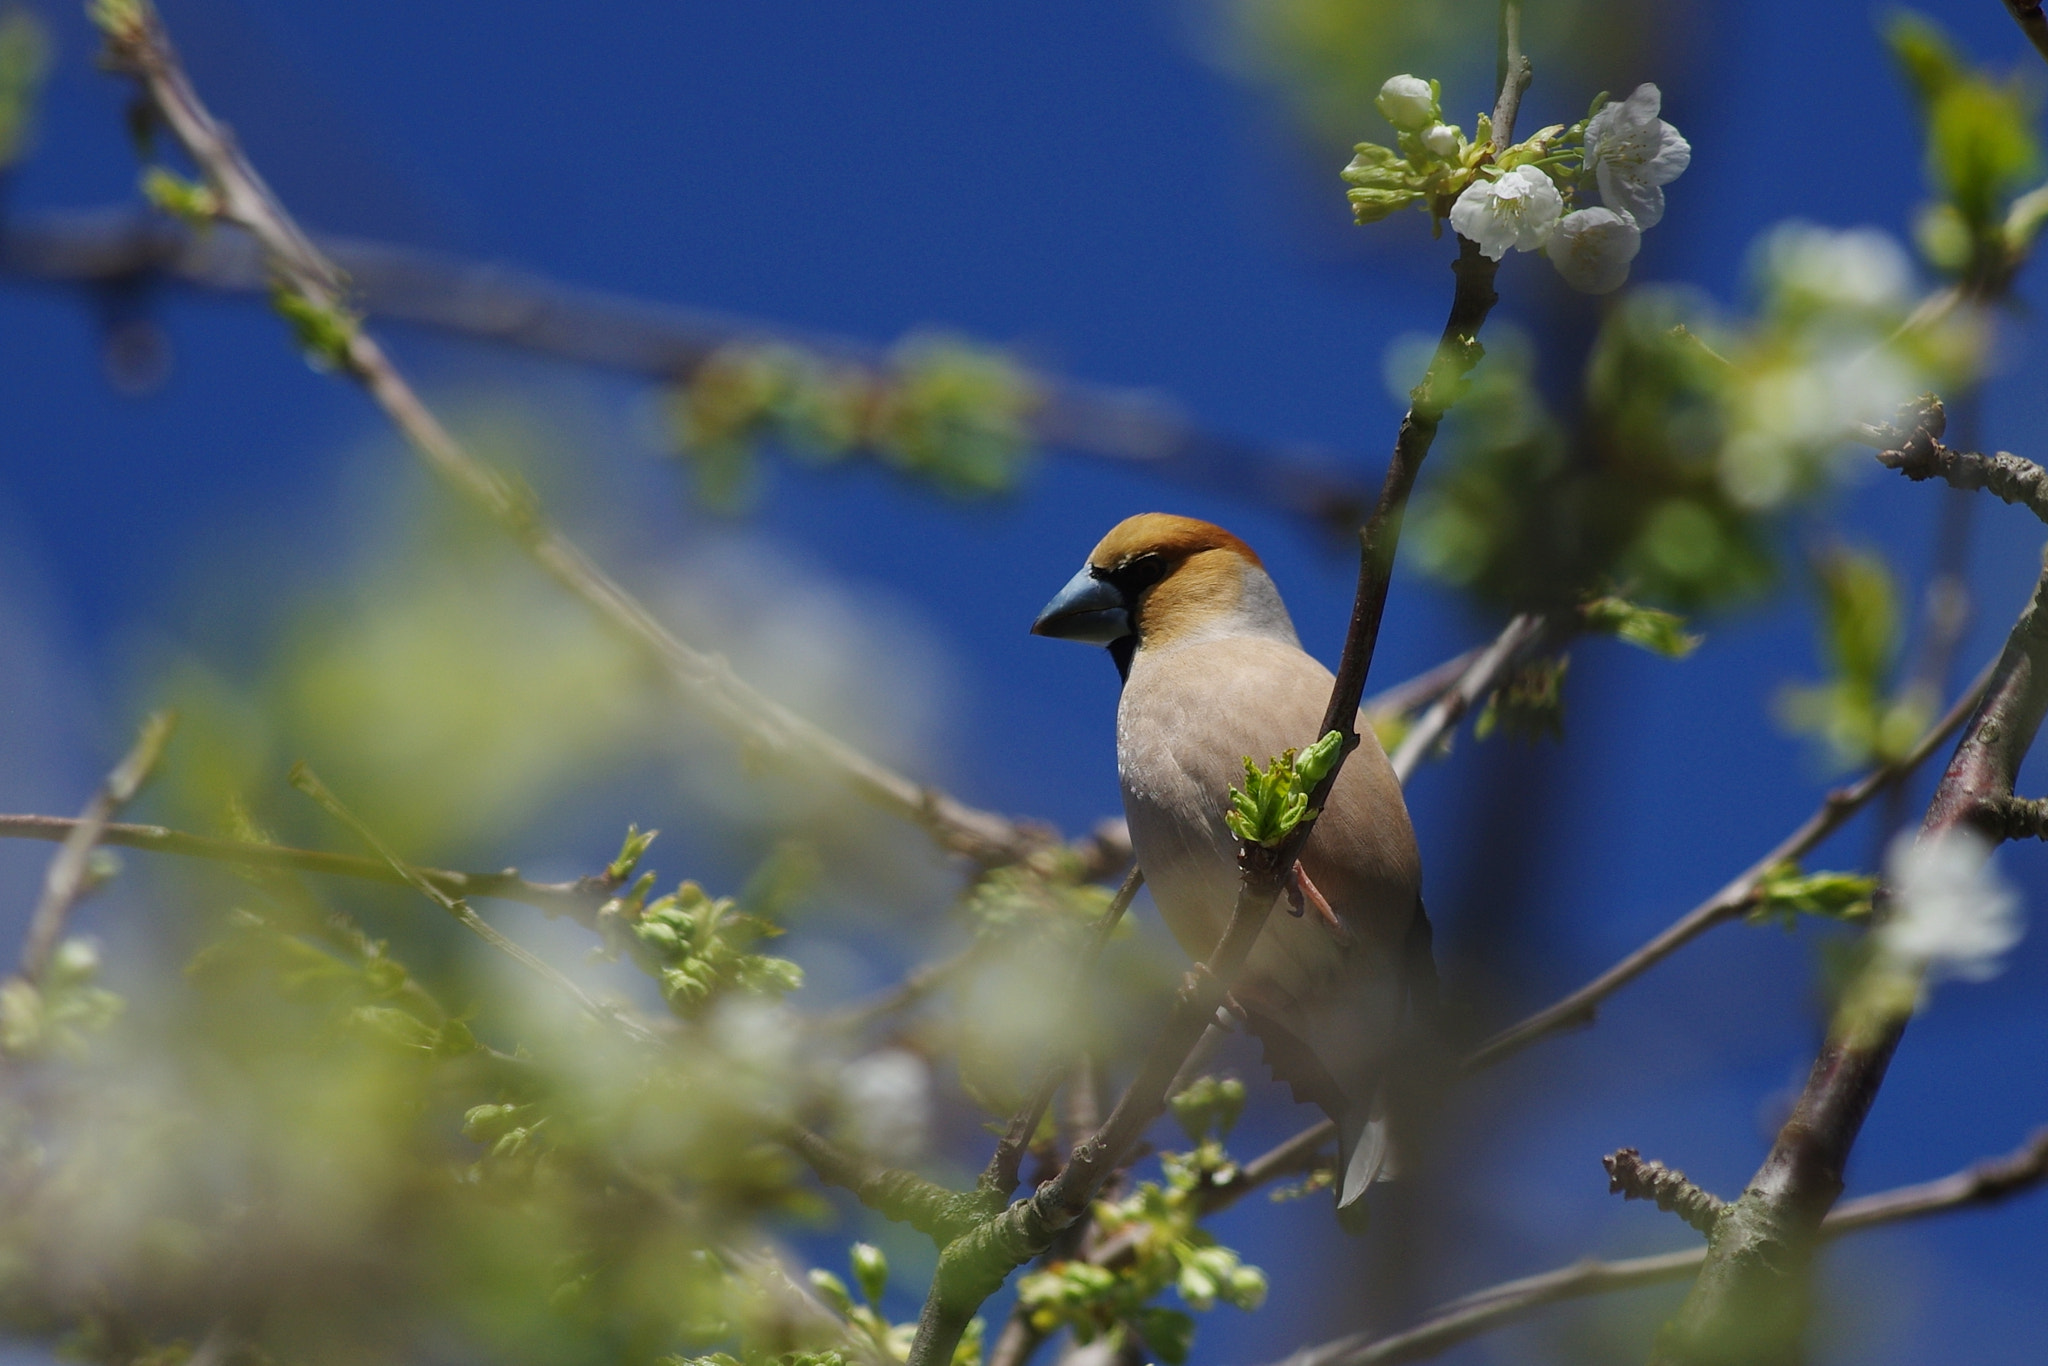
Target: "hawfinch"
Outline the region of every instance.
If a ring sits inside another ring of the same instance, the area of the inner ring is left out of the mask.
[[[1333,688],[1333,674],[1302,649],[1287,611],[1256,553],[1234,535],[1205,521],[1154,513],[1132,517],[1113,528],[1031,626],[1035,634],[1105,645],[1124,679],[1117,720],[1118,772],[1135,855],[1167,925],[1185,951],[1199,962],[1214,952],[1231,914],[1239,888],[1238,840],[1225,825],[1229,788],[1243,782],[1243,760],[1259,762],[1314,741]],[[1289,903],[1270,915],[1233,993],[1276,1076],[1339,1125],[1338,1207],[1348,1224],[1364,1212],[1358,1202],[1381,1171],[1388,1149],[1379,1096],[1407,999],[1417,942],[1427,956],[1417,847],[1399,784],[1371,729],[1360,720],[1360,744],[1349,756],[1303,851]]]

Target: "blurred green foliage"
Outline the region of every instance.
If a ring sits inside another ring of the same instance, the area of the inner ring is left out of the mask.
[[[1839,769],[1895,761],[1907,753],[1932,721],[1940,701],[1936,687],[1925,681],[1898,682],[1895,675],[1906,634],[1896,581],[1881,555],[1835,545],[1813,555],[1812,569],[1820,599],[1820,651],[1828,676],[1819,684],[1786,686],[1777,698],[1780,718],[1789,730],[1819,739],[1832,766]]]
[[[1060,1260],[1024,1276],[1018,1284],[1019,1302],[1040,1334],[1067,1328],[1083,1343],[1106,1337],[1120,1344],[1135,1336],[1137,1348],[1175,1366],[1187,1359],[1196,1327],[1191,1316],[1155,1302],[1170,1287],[1190,1310],[1208,1311],[1220,1302],[1249,1311],[1263,1303],[1268,1286],[1264,1274],[1221,1245],[1200,1224],[1203,1189],[1236,1170],[1219,1137],[1201,1139],[1192,1151],[1162,1154],[1163,1182],[1143,1182],[1123,1200],[1097,1202],[1094,1218],[1103,1236],[1117,1244],[1120,1255],[1110,1264],[1080,1259]],[[1223,1092],[1207,1078],[1206,1099],[1213,1103]]]
[[[1449,109],[1456,123],[1493,106],[1497,7],[1490,4],[1417,3],[1413,0],[1200,0],[1216,9],[1211,48],[1222,65],[1268,88],[1287,105],[1306,135],[1323,146],[1348,146],[1357,140],[1357,122],[1389,75],[1405,71],[1452,72]],[[1646,41],[1655,31],[1648,11],[1587,0],[1553,0],[1531,13],[1523,29],[1526,47],[1550,88],[1569,88],[1591,69],[1639,69]],[[1658,15],[1667,26],[1675,19],[1667,6]]]
[[[707,360],[671,398],[672,427],[678,446],[697,474],[700,495],[712,506],[736,511],[749,501],[759,446],[772,440],[802,458],[828,463],[861,451],[956,496],[977,497],[1006,493],[1021,478],[1031,450],[1029,419],[1038,402],[1030,376],[1003,354],[945,337],[917,336],[898,344],[880,370],[811,353],[787,344],[739,344],[725,348]]]
[[[2040,101],[2032,70],[2000,79],[1968,65],[1941,27],[1922,14],[1900,10],[1886,24],[1885,35],[1923,119],[1926,132],[1926,174],[1938,197],[1920,209],[1915,237],[1928,263],[1945,274],[2000,288],[2032,245],[2048,207],[2039,195],[2020,205],[2020,193],[2041,171],[2040,143],[2035,127]]]
[[[32,139],[37,106],[50,61],[51,42],[46,28],[33,12],[20,5],[10,5],[0,13],[0,173],[23,158]]]

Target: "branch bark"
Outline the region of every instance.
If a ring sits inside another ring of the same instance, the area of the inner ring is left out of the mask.
[[[2042,0],[2004,0],[2005,6],[2034,47],[2044,60],[2048,60],[2048,15],[2044,15]]]
[[[1275,1366],[1381,1366],[1430,1358],[1460,1343],[1557,1302],[1679,1280],[1695,1271],[1708,1259],[1705,1247],[1618,1261],[1587,1259],[1555,1270],[1489,1287],[1440,1306],[1416,1326],[1391,1335],[1356,1334],[1298,1352]],[[1878,1226],[2003,1200],[2048,1180],[2048,1128],[2041,1128],[2015,1152],[1978,1163],[1946,1177],[1845,1202],[1821,1223],[1818,1236],[1825,1241]]]
[[[437,419],[375,340],[350,316],[345,278],[280,203],[190,85],[158,16],[145,3],[127,17],[108,21],[109,63],[138,81],[161,119],[198,166],[221,205],[219,216],[253,234],[277,289],[331,336],[335,361],[373,397],[431,471],[461,497],[504,527],[541,568],[652,661],[676,689],[756,755],[829,771],[868,801],[925,829],[946,850],[988,863],[1012,862],[1056,841],[1053,833],[977,809],[888,768],[749,687],[722,658],[693,650],[545,518],[534,497],[473,456]]]

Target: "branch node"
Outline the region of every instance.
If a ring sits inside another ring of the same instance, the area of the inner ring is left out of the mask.
[[[1683,1172],[1672,1169],[1658,1161],[1643,1161],[1639,1149],[1622,1148],[1601,1160],[1608,1174],[1610,1193],[1619,1193],[1627,1200],[1649,1200],[1666,1212],[1675,1213],[1702,1234],[1711,1237],[1727,1207],[1726,1202],[1687,1179]]]
[[[1974,822],[1998,840],[2048,839],[2048,799],[2026,799],[2007,793],[1988,794],[1978,803]]]

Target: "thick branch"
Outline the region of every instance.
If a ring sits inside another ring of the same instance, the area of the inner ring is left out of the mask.
[[[884,809],[924,827],[945,849],[987,862],[1011,861],[1051,842],[1051,834],[972,807],[894,772],[746,685],[722,658],[699,653],[678,639],[645,607],[544,518],[530,491],[517,487],[475,457],[443,427],[371,336],[348,323],[344,279],[282,206],[190,86],[157,16],[145,6],[137,17],[109,32],[109,57],[141,84],[167,127],[189,153],[220,200],[222,217],[252,233],[277,284],[345,337],[336,360],[369,392],[431,470],[458,494],[505,527],[546,572],[649,658],[681,693],[756,755],[833,773],[855,791]]]
[[[1700,1278],[1660,1337],[1656,1362],[1663,1366],[1714,1366],[1736,1362],[1764,1366],[1796,1362],[1806,1317],[1806,1291],[1816,1230],[1840,1193],[1846,1163],[1910,1018],[1904,1011],[1882,1021],[1835,1025],[1824,1044],[1800,1099],[1745,1193],[1719,1221]],[[1984,696],[1941,780],[1922,825],[1923,841],[1965,825],[1991,836],[1997,831],[1980,817],[1987,803],[2011,796],[2015,777],[2048,708],[2048,571],[2012,629]]]
[[[2048,60],[2048,15],[2044,15],[2042,0],[2004,0],[2005,6],[2044,60]]]
[[[105,840],[111,817],[133,799],[158,762],[176,721],[170,713],[156,713],[145,719],[134,746],[102,783],[77,820],[68,823],[60,847],[47,868],[42,894],[32,915],[19,960],[19,975],[32,984],[40,981],[70,912],[87,886],[92,851]]]
[[[1705,1247],[1613,1262],[1588,1259],[1552,1271],[1493,1286],[1442,1305],[1417,1326],[1392,1335],[1357,1334],[1295,1353],[1279,1366],[1378,1366],[1427,1359],[1467,1340],[1554,1303],[1677,1280],[1695,1272],[1708,1257]],[[2002,1200],[2048,1180],[2048,1128],[2043,1128],[2014,1153],[1979,1163],[1945,1178],[1846,1201],[1823,1221],[1818,1235],[1825,1240],[1878,1226]]]
[[[1709,898],[1581,988],[1488,1039],[1464,1059],[1465,1070],[1474,1072],[1499,1062],[1549,1034],[1590,1023],[1600,1002],[1715,926],[1740,917],[1755,904],[1758,888],[1766,874],[1781,864],[1802,859],[1890,785],[1908,775],[1971,715],[1991,676],[1987,670],[1901,758],[1872,770],[1852,785],[1829,792],[1817,810],[1779,844]]]

